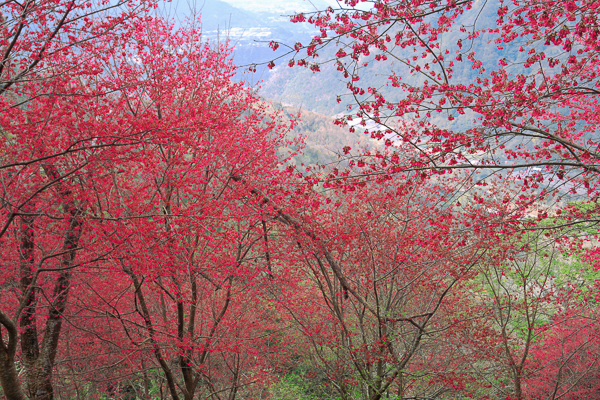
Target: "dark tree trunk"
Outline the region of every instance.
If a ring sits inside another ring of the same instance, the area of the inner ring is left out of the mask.
[[[7,400],[27,400],[22,390],[15,363],[15,358],[17,346],[17,340],[18,334],[16,325],[7,315],[0,311],[0,384]],[[4,327],[8,333],[8,337],[6,341],[4,340]]]
[[[52,375],[59,342],[63,319],[63,315],[67,305],[69,291],[71,286],[71,275],[81,235],[82,221],[82,213],[73,200],[71,191],[63,187],[59,187],[61,202],[68,225],[64,234],[61,261],[58,269],[59,275],[54,285],[52,300],[45,326],[44,335],[40,345],[36,324],[36,300],[34,287],[35,283],[33,267],[34,259],[34,249],[33,220],[24,216],[22,220],[20,251],[21,263],[21,278],[20,282],[24,305],[20,318],[21,336],[21,347],[24,360],[29,397],[36,400],[53,400],[54,396],[52,381]],[[59,180],[59,175],[55,168],[47,165],[44,169],[47,175],[53,180]]]

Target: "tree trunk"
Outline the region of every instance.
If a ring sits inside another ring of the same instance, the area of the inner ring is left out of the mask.
[[[58,269],[60,273],[54,285],[52,300],[49,309],[49,314],[46,321],[44,334],[41,344],[39,343],[35,317],[36,307],[35,291],[30,286],[35,284],[33,277],[33,261],[34,253],[33,220],[26,217],[22,219],[20,251],[21,261],[21,290],[24,296],[23,301],[25,305],[20,320],[22,334],[21,347],[24,360],[29,397],[36,400],[53,400],[52,374],[58,347],[64,312],[67,306],[68,296],[71,285],[71,271],[73,267],[81,233],[82,224],[81,211],[75,204],[70,190],[61,187],[59,191],[68,225],[64,234],[61,262]],[[53,180],[57,180],[59,175],[55,168],[47,164],[44,168],[47,175]]]
[[[52,374],[63,320],[63,315],[66,308],[71,282],[71,269],[74,264],[75,257],[81,233],[81,222],[79,210],[72,206],[68,208],[69,226],[65,235],[63,247],[63,254],[61,265],[62,270],[55,284],[53,294],[53,300],[51,304],[43,339],[40,347],[38,357],[32,370],[28,369],[28,382],[32,379],[36,380],[30,390],[31,397],[36,400],[53,400]]]
[[[16,325],[7,315],[0,311],[0,384],[7,400],[27,400],[23,392],[16,368],[15,361],[18,334]],[[2,326],[8,331],[8,339],[4,341]]]
[[[26,371],[26,380],[29,394],[32,398],[37,390],[37,380],[36,363],[39,357],[39,350],[38,335],[36,317],[36,305],[37,301],[35,288],[30,286],[34,285],[34,243],[35,239],[33,226],[34,220],[31,215],[25,215],[20,217],[21,226],[19,231],[20,283],[20,289],[22,297],[21,302],[23,309],[19,317],[21,350],[23,362]],[[29,206],[26,211],[30,213],[34,211]]]

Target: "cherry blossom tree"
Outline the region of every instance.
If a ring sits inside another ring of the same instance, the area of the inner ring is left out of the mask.
[[[328,63],[333,63],[347,84],[348,93],[340,93],[340,99],[350,97],[348,115],[337,120],[341,125],[353,120],[365,126],[365,133],[384,141],[396,151],[388,155],[349,153],[361,161],[368,176],[382,178],[403,171],[417,171],[426,177],[435,176],[444,177],[463,169],[475,174],[483,185],[488,176],[512,176],[512,183],[525,190],[512,203],[523,209],[533,204],[556,203],[558,196],[564,203],[581,196],[596,199],[598,178],[597,97],[599,92],[597,4],[593,1],[543,2],[514,0],[506,2],[446,1],[375,1],[347,0],[319,12],[299,14],[292,18],[292,22],[308,22],[321,31],[311,42],[290,46],[289,64],[307,67],[317,72]],[[597,222],[597,210],[593,206],[585,212],[568,210],[571,221]],[[272,42],[271,46],[276,49],[281,43]]]
[[[50,79],[92,62],[103,54],[94,49],[96,39],[111,35],[120,35],[124,23],[136,17],[140,14],[156,7],[157,2],[144,0],[124,0],[112,2],[102,0],[94,1],[31,0],[26,2],[8,1],[1,4],[0,15],[2,38],[0,45],[2,56],[0,66],[0,94],[2,98],[2,110],[25,103],[30,99],[47,95],[60,95],[53,86],[49,85]],[[31,86],[35,86],[35,92],[31,92]],[[76,53],[81,57],[73,57]]]
[[[557,314],[555,318],[564,322],[550,325],[549,329],[544,332],[545,336],[544,340],[536,343],[532,348],[532,359],[529,366],[533,372],[527,380],[529,398],[540,399],[556,399],[560,398],[573,399],[592,397],[596,394],[600,385],[599,374],[598,320],[593,311],[583,311],[571,309]]]
[[[243,209],[248,193],[231,189],[232,176],[242,177],[259,187],[279,181],[286,175],[278,168],[285,157],[277,152],[288,127],[259,103],[252,89],[231,80],[235,69],[228,59],[232,51],[225,45],[206,43],[195,23],[178,31],[160,19],[147,17],[123,21],[122,35],[95,37],[94,54],[105,54],[85,63],[91,54],[72,52],[77,61],[68,71],[45,78],[43,86],[60,90],[60,95],[34,96],[39,81],[23,88],[33,94],[25,107],[7,108],[2,115],[2,251],[7,264],[2,268],[3,302],[0,317],[7,341],[0,347],[2,386],[7,399],[53,398],[52,380],[65,321],[73,331],[93,332],[116,349],[128,335],[134,344],[148,343],[150,349],[126,348],[126,355],[151,351],[166,376],[172,397],[179,398],[168,360],[179,357],[179,369],[185,381],[184,398],[192,398],[197,383],[215,384],[220,373],[208,369],[205,359],[220,359],[211,352],[220,352],[221,369],[233,368],[234,377],[227,388],[234,393],[247,383],[239,370],[253,359],[239,349],[241,340],[251,344],[249,336],[262,337],[248,321],[260,317],[260,309],[239,295],[252,296],[253,278],[267,268],[263,257],[256,258],[254,244],[263,245],[264,234],[259,213],[249,214]],[[91,315],[92,307],[82,308],[84,304],[103,305],[93,312],[113,316],[124,329],[120,335],[108,335],[105,325],[96,330],[82,315]],[[101,288],[107,281],[90,279],[93,270],[108,274],[117,283],[112,291]],[[21,360],[25,369],[27,397],[22,389],[15,364]],[[221,336],[229,329],[238,329],[240,337],[228,341]],[[167,319],[158,324],[153,314],[158,303]],[[135,319],[118,314],[129,307],[139,314]],[[222,314],[209,329],[211,312]],[[165,295],[175,302],[165,306]],[[144,284],[154,284],[149,294]],[[10,284],[20,277],[20,286]],[[214,302],[199,303],[212,297]],[[85,296],[101,297],[92,301]],[[71,302],[79,305],[69,310]]]
[[[345,193],[311,194],[308,190],[296,192],[296,201],[309,203],[310,207],[282,208],[271,197],[254,190],[263,205],[275,208],[274,222],[287,229],[288,245],[279,244],[277,258],[284,265],[290,263],[285,275],[275,273],[272,295],[281,301],[279,312],[295,322],[289,323],[300,331],[313,350],[309,355],[342,399],[380,399],[392,394],[402,397],[437,396],[472,392],[477,385],[471,379],[459,332],[473,328],[471,320],[464,315],[477,304],[465,302],[464,292],[469,291],[483,261],[494,246],[494,232],[470,229],[472,218],[450,205],[452,185],[414,186],[406,181],[355,187]]]

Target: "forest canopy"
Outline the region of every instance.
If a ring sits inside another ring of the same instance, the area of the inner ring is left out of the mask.
[[[159,15],[160,4],[152,0],[97,1],[35,0],[1,4],[0,130],[0,394],[8,400],[96,399],[365,399],[590,399],[600,391],[598,204],[599,2],[592,0],[551,2],[521,1],[502,2],[415,0],[345,1],[321,11],[294,15],[291,22],[312,24],[320,32],[309,43],[270,43],[273,48],[288,46],[290,54],[267,65],[288,68],[279,77],[299,71],[319,80],[340,79],[345,90],[314,97],[321,108],[334,96],[340,102],[334,126],[323,115],[270,104],[258,88],[238,79],[231,43],[205,40],[200,19],[177,23]],[[330,145],[339,153],[324,160]]]

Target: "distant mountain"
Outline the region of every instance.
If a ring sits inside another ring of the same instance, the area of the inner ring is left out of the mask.
[[[297,159],[298,163],[310,164],[335,162],[337,153],[346,145],[353,147],[369,147],[381,145],[360,132],[350,133],[347,129],[332,125],[333,116],[353,112],[356,108],[356,100],[365,100],[368,94],[354,98],[345,86],[352,77],[344,78],[331,61],[338,49],[332,44],[320,52],[321,72],[315,73],[306,68],[298,67],[288,68],[288,61],[297,55],[292,53],[276,61],[276,67],[268,70],[265,64],[283,54],[287,49],[283,46],[275,53],[268,46],[269,41],[276,40],[291,46],[297,41],[307,44],[316,32],[310,24],[290,24],[288,16],[297,12],[308,12],[325,8],[330,4],[335,5],[335,0],[201,0],[201,21],[204,35],[212,39],[229,39],[234,47],[234,62],[239,66],[258,64],[257,73],[251,75],[246,68],[240,68],[238,78],[253,83],[261,81],[260,95],[286,107],[302,108],[303,120],[293,133],[306,137],[305,155]],[[418,87],[423,85],[424,76],[412,73],[402,61],[413,56],[414,49],[393,48],[394,56],[385,61],[373,61],[374,54],[361,58],[359,65],[351,67],[360,79],[358,83],[362,88],[374,87],[392,103],[399,102],[405,95],[404,90],[393,87],[389,78],[392,73],[401,78],[404,83]],[[488,70],[497,70],[499,57],[507,54],[507,49],[502,53],[493,42],[493,33],[482,33],[480,41],[476,41],[471,48],[482,60]],[[453,82],[468,84],[479,77],[478,71],[472,69],[468,61],[454,66]],[[473,120],[468,118],[460,118],[453,122],[448,121],[447,116],[433,114],[432,122],[444,128],[459,130],[472,128]],[[493,7],[481,14],[464,14],[465,22],[479,21],[483,25],[493,25],[497,16]],[[456,31],[444,34],[444,41],[452,53],[458,49],[455,44],[461,34]],[[351,41],[339,40],[338,46],[351,45]],[[516,59],[527,55],[511,54]],[[352,110],[347,110],[347,105],[354,105]],[[507,71],[514,74],[519,69]]]
[[[254,28],[268,28],[268,22],[260,14],[234,7],[226,2],[218,0],[206,0],[200,8],[203,32],[212,36],[216,31],[220,31],[224,37],[229,30],[234,29],[248,30]]]
[[[284,53],[284,47],[274,53],[268,46],[269,41],[276,40],[284,43],[307,42],[314,34],[316,29],[306,24],[293,24],[285,14],[293,14],[295,9],[302,10],[302,7],[295,7],[294,4],[302,6],[304,3],[311,5],[303,0],[279,1],[266,0],[261,2],[255,1],[237,1],[205,0],[197,7],[201,17],[203,35],[212,40],[224,41],[228,39],[235,48],[234,62],[238,65],[244,65],[259,64],[255,78],[248,79],[253,82],[268,77],[266,63]],[[186,16],[186,10],[179,6],[176,14],[181,18]],[[314,0],[313,4],[326,7],[326,0]]]
[[[316,32],[310,24],[293,24],[289,22],[289,15],[299,12],[307,12],[324,9],[330,5],[336,6],[336,0],[201,0],[203,33],[209,38],[222,40],[229,39],[235,47],[234,62],[240,66],[258,65],[256,74],[243,73],[249,68],[240,69],[239,78],[251,83],[262,81],[261,95],[273,99],[283,104],[310,110],[325,115],[336,115],[346,111],[346,105],[356,103],[346,87],[346,81],[331,62],[321,67],[322,72],[316,74],[306,68],[286,66],[295,53],[287,55],[276,61],[277,66],[270,71],[265,64],[283,55],[289,48],[282,46],[274,53],[267,45],[273,39],[292,46],[297,42],[308,43]],[[424,83],[422,76],[411,74],[400,61],[412,56],[412,49],[399,49],[394,50],[395,56],[384,62],[369,60],[374,54],[362,60],[359,66],[360,85],[364,88],[368,86],[378,88],[390,102],[398,101],[404,94],[401,90],[391,87],[389,77],[391,71],[402,78],[403,82],[418,86]],[[491,68],[495,69],[500,55],[494,44],[483,40],[476,43],[479,48],[473,48]],[[454,80],[467,84],[478,76],[466,62],[455,66]],[[481,15],[464,15],[465,21],[473,19],[493,25],[496,16],[491,8]],[[317,60],[323,62],[335,58],[336,46],[328,46]],[[448,32],[443,39],[451,46],[457,41],[459,32]],[[338,95],[343,95],[341,100],[338,104]]]
[[[240,70],[240,78],[251,82],[262,81],[263,88],[259,93],[265,98],[276,99],[267,102],[290,115],[295,114],[302,108],[302,120],[291,134],[305,137],[306,147],[303,154],[294,160],[299,164],[303,163],[309,165],[337,162],[337,155],[346,146],[366,148],[380,145],[366,135],[362,134],[360,130],[354,133],[333,124],[334,114],[344,111],[344,107],[336,102],[336,95],[345,91],[345,84],[338,80],[337,72],[326,68],[322,74],[314,74],[302,68],[288,68],[286,59],[278,61],[278,66],[272,70],[267,69],[263,64],[253,76]],[[289,18],[281,15],[326,8],[332,0],[291,0],[287,1],[273,0],[253,0],[237,1],[205,0],[200,9],[203,34],[213,40],[224,40],[228,38],[235,47],[234,54],[234,62],[238,65],[265,63],[283,53],[283,48],[274,53],[268,46],[268,41],[277,40],[291,44],[298,41],[306,43],[311,39],[315,32],[311,25],[290,23]]]
[[[294,24],[289,22],[289,17],[284,15],[285,6],[290,4],[286,2],[276,2],[281,7],[260,7],[257,2],[257,7],[251,7],[252,1],[242,2],[243,7],[237,7],[228,2],[217,0],[205,0],[199,8],[201,15],[203,33],[211,38],[216,37],[218,32],[220,39],[229,38],[235,43],[242,48],[248,46],[248,42],[278,40],[286,42],[301,37],[305,39],[310,38],[310,34],[315,32],[314,28],[306,24]],[[303,0],[292,0],[291,3],[300,2]],[[323,0],[317,0],[318,3],[323,3]],[[288,11],[288,15],[295,12]]]
[[[317,10],[322,10],[329,6],[337,6],[337,2],[334,0],[227,0],[227,2],[238,8],[255,12],[282,14],[290,14],[302,12],[309,12]]]

